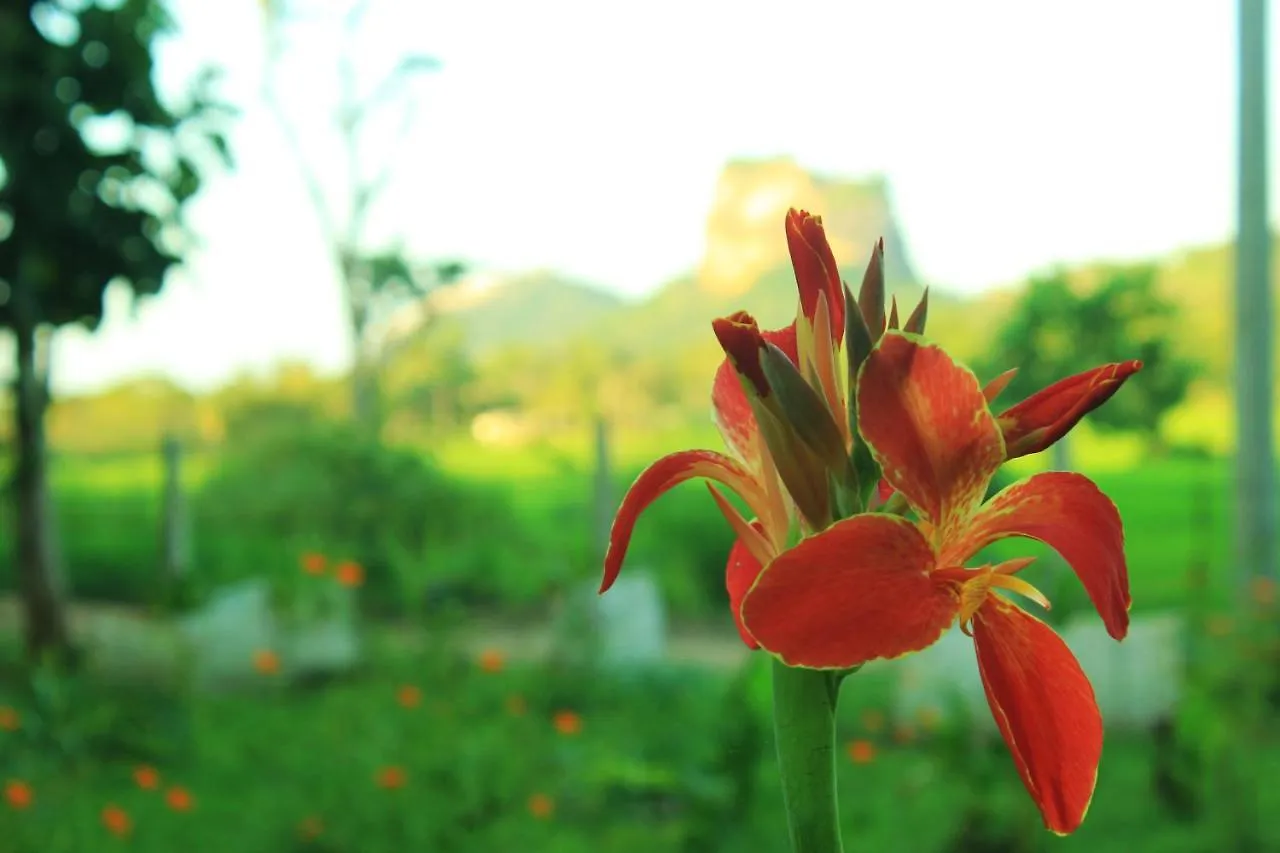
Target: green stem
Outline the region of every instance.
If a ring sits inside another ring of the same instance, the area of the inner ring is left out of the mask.
[[[793,853],[842,853],[836,793],[835,755],[835,712],[839,683],[838,675],[824,671],[790,668],[775,660],[773,668],[774,717],[778,756]]]

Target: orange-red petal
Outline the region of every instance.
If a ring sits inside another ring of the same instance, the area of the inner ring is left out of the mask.
[[[723,484],[736,492],[751,505],[757,506],[763,502],[759,487],[750,471],[734,460],[722,454],[705,450],[691,450],[674,453],[659,459],[642,472],[625,495],[612,525],[600,593],[606,592],[611,587],[620,571],[630,539],[639,516],[653,501],[670,489],[692,478],[703,477]]]
[[[730,607],[736,626],[743,641],[750,649],[756,649],[760,646],[745,627],[741,613],[742,602],[747,592],[755,582],[762,569],[761,564],[741,540],[736,540],[730,552],[726,568],[726,587],[728,594]],[[752,527],[763,534],[763,528],[759,522],[752,522]]]
[[[1081,825],[1093,795],[1103,742],[1103,726],[1091,685],[1069,648],[1048,626],[998,596],[993,594],[974,616],[973,631],[980,674],[991,710],[1026,788],[1040,810],[1047,829],[1060,834],[1070,833]]]
[[[934,566],[934,551],[912,523],[900,517],[883,514],[863,514],[843,520],[779,555],[766,567],[743,601],[742,616],[747,629],[759,644],[789,665],[813,668],[848,668],[876,658],[891,658],[924,648],[937,641],[954,619],[958,608],[957,584],[937,583],[928,574]]]
[[[946,532],[958,528],[984,498],[989,481],[1004,459],[1004,447],[999,430],[985,403],[977,378],[937,346],[918,343],[915,337],[887,330],[862,367],[858,384],[858,419],[861,432],[881,466],[885,478],[928,521]]]
[[[1023,536],[1040,540],[1057,550],[1076,573],[1112,637],[1122,639],[1127,633],[1131,600],[1125,555],[1122,521],[1114,504],[1085,476],[1069,472],[1043,472],[1004,488],[981,508],[961,535],[945,541],[940,558],[940,566],[962,565],[967,558],[990,543],[1009,536]]]
[[[1010,459],[1044,450],[1064,435],[1089,412],[1105,403],[1129,377],[1141,369],[1143,362],[1131,360],[1126,362],[1107,364],[1069,377],[1052,384],[1000,414],[997,419],[1002,429]]]
[[[765,397],[771,392],[761,364],[761,353],[765,344],[765,340],[754,318],[746,312],[739,311],[729,316],[715,319],[712,324],[714,333],[738,375],[752,383],[758,396]]]
[[[758,454],[759,433],[757,425],[737,372],[727,357],[717,369],[712,388],[712,402],[715,422],[726,444],[735,456],[750,465],[755,465]],[[762,332],[763,338],[779,347],[794,363],[798,363],[796,330],[794,323],[782,329]]]
[[[789,251],[796,278],[803,315],[812,322],[815,316],[819,294],[825,294],[829,312],[830,334],[837,344],[842,340],[844,332],[844,305],[843,288],[834,256],[829,244],[820,218],[803,211],[791,209],[786,216],[786,234]]]

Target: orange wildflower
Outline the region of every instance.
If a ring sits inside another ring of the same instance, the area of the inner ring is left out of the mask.
[[[20,726],[20,718],[17,712],[13,708],[6,706],[0,706],[0,730],[9,731],[16,731]]]
[[[1264,608],[1270,607],[1275,604],[1277,595],[1277,585],[1275,579],[1263,576],[1254,578],[1250,584],[1250,592],[1255,603]]]
[[[310,841],[319,838],[323,833],[323,821],[317,816],[308,816],[299,823],[298,830],[299,835],[303,840]]]
[[[271,675],[278,674],[280,670],[280,660],[278,655],[273,651],[264,649],[256,651],[253,656],[253,664],[255,669],[260,673],[264,675]]]
[[[554,726],[559,734],[567,736],[572,736],[580,733],[582,726],[582,721],[580,715],[570,710],[561,710],[555,714],[553,720]]]
[[[885,715],[880,710],[868,709],[862,713],[861,720],[863,728],[870,733],[877,733],[883,730],[885,723]]]
[[[901,723],[894,728],[894,740],[900,744],[907,744],[911,742],[915,739],[916,734],[914,726],[906,723]]]
[[[132,829],[132,820],[124,810],[115,804],[109,804],[101,811],[101,819],[104,826],[111,834],[121,837],[128,835]]]
[[[513,716],[523,716],[527,711],[527,703],[523,696],[518,694],[512,694],[506,698],[505,704],[507,712]]]
[[[138,787],[147,790],[153,790],[159,785],[159,774],[153,767],[146,765],[140,765],[133,770],[133,777]]]
[[[190,793],[184,788],[177,786],[173,786],[166,793],[166,803],[168,807],[175,811],[184,812],[189,811],[193,805],[193,799]]]
[[[1224,637],[1230,635],[1234,629],[1234,623],[1231,617],[1221,614],[1215,614],[1209,618],[1206,625],[1206,629],[1209,635],[1215,637]]]
[[[335,572],[338,581],[341,585],[354,588],[359,586],[363,583],[365,575],[364,569],[360,564],[353,561],[344,561],[337,566]]]
[[[863,739],[852,740],[848,745],[846,749],[850,759],[856,764],[866,764],[870,763],[875,759],[876,753],[875,745],[871,741]]]
[[[379,786],[389,790],[402,788],[406,784],[407,778],[406,772],[403,768],[396,766],[389,766],[383,768],[378,772],[376,781]]]
[[[930,732],[935,731],[940,727],[942,720],[942,714],[937,708],[930,706],[924,706],[917,713],[917,718],[922,728],[926,731]]]
[[[416,686],[412,685],[402,685],[397,692],[397,701],[402,707],[409,708],[414,708],[419,706],[421,702],[422,696],[421,690]]]
[[[6,801],[13,810],[24,810],[30,807],[33,801],[33,793],[29,785],[19,780],[9,780],[5,785],[4,791]]]
[[[327,565],[327,561],[323,554],[311,552],[301,554],[300,561],[301,567],[305,573],[315,576],[322,575],[326,571]]]
[[[527,804],[530,814],[541,821],[550,818],[554,812],[555,805],[554,800],[547,795],[542,793],[534,793],[529,799]]]
[[[496,673],[501,672],[505,664],[505,659],[503,654],[499,651],[495,649],[487,649],[481,653],[479,660],[479,665],[482,670],[489,673]]]

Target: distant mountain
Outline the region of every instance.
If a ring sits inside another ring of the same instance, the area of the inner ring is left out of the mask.
[[[790,269],[782,227],[786,211],[794,206],[821,216],[836,257],[851,267],[843,271],[855,288],[876,241],[883,237],[886,248],[886,279],[890,286],[918,283],[892,209],[888,184],[879,176],[859,180],[817,174],[805,170],[789,158],[730,161],[717,182],[714,204],[706,226],[706,248],[697,276],[699,288],[716,293],[739,296],[781,268]]]
[[[545,272],[505,280],[499,285],[441,303],[453,323],[462,323],[469,350],[479,354],[501,346],[565,340],[588,331],[619,351],[637,353],[659,346],[666,351],[704,340],[712,317],[747,309],[766,327],[784,326],[795,315],[796,291],[783,230],[784,217],[789,207],[800,207],[822,215],[835,255],[847,264],[840,272],[854,289],[858,287],[875,242],[883,236],[886,246],[886,280],[908,313],[922,294],[891,207],[887,185],[882,178],[854,180],[811,174],[787,158],[731,161],[722,172],[707,225],[704,255],[697,268],[661,287],[654,295],[640,303],[627,303],[596,288]]]
[[[463,324],[467,351],[475,356],[506,346],[569,341],[598,327],[603,320],[627,308],[629,303],[602,289],[552,272],[540,271],[502,278],[482,288],[462,288],[457,292],[442,292],[443,298],[436,307],[450,322]]]

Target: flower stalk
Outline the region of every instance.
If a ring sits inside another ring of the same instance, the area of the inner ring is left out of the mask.
[[[773,664],[773,694],[776,743],[793,853],[842,853],[842,848],[837,800],[835,753],[835,715],[841,674],[829,671],[791,668],[776,660]]]

